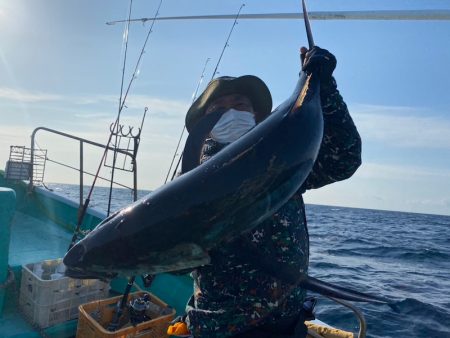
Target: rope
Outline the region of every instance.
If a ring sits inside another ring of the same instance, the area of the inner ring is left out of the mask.
[[[72,169],[76,171],[80,171],[78,168],[59,162],[55,160],[50,159],[49,157],[46,157],[46,160],[55,164],[60,165],[67,168]],[[118,182],[113,182],[118,186],[120,186],[127,189],[133,190],[134,189],[130,187],[125,185]],[[100,176],[98,176],[98,178],[105,181],[109,182],[111,181],[107,178]],[[84,174],[95,177],[96,176],[92,173],[85,171],[84,170]]]

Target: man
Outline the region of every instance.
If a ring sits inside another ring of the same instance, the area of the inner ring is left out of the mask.
[[[312,171],[299,191],[270,218],[252,230],[210,252],[211,263],[193,270],[194,292],[187,306],[185,321],[190,332],[195,337],[297,337],[305,337],[302,313],[302,307],[306,294],[305,290],[291,285],[272,272],[276,269],[293,268],[300,273],[306,273],[309,259],[309,241],[302,195],[307,189],[318,188],[330,183],[348,178],[354,173],[361,163],[361,140],[332,76],[336,63],[335,57],[326,50],[315,47],[307,53],[302,49],[303,70],[307,72],[314,70],[319,71],[321,86],[321,100],[324,122],[324,133],[320,151]],[[247,75],[238,78],[224,77],[213,80],[190,108],[186,117],[186,128],[190,133],[201,118],[211,113],[221,111],[222,115],[211,131],[210,137],[204,143],[200,162],[206,161],[222,149],[239,138],[268,116],[272,108],[271,94],[263,81],[256,77]],[[271,267],[264,266],[263,262],[270,262]]]

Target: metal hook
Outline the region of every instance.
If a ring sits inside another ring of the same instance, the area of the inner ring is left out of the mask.
[[[133,126],[130,130],[130,136],[133,138],[137,138],[139,137],[141,132],[141,128],[137,128],[138,130],[137,134],[135,136],[132,132],[133,130]]]
[[[122,135],[120,136],[127,137],[128,133],[129,135],[130,130],[130,126],[121,125],[120,134]],[[127,130],[126,128],[128,128],[128,132]]]

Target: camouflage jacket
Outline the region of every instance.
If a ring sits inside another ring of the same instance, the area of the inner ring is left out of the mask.
[[[361,162],[361,142],[360,137],[333,79],[326,88],[321,87],[321,99],[324,121],[324,134],[320,151],[312,171],[303,185],[295,195],[270,218],[249,232],[210,252],[211,264],[195,269],[191,274],[194,280],[194,293],[186,308],[186,322],[193,336],[213,338],[233,336],[258,326],[275,322],[282,318],[292,317],[299,314],[305,295],[305,290],[291,285],[274,276],[267,266],[271,266],[272,270],[284,267],[303,273],[307,273],[309,257],[309,240],[303,199],[301,194],[308,189],[318,188],[330,183],[348,178],[355,172]],[[203,148],[202,162],[206,160],[221,150],[224,146],[208,138]],[[255,256],[262,262],[268,262],[263,269],[259,263]],[[254,257],[249,260],[248,252]]]

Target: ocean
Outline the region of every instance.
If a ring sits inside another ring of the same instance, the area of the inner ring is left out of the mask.
[[[309,274],[324,281],[390,299],[396,306],[378,305],[362,303],[356,304],[364,313],[368,327],[368,337],[414,337],[421,338],[440,337],[450,337],[450,216],[445,216],[352,208],[316,205],[306,205],[310,242],[310,259]],[[316,313],[317,318],[335,327],[358,332],[358,323],[351,311],[323,297],[319,297]],[[112,210],[116,210],[132,202],[132,194],[124,189],[114,189],[112,201]],[[108,188],[95,188],[91,204],[98,209],[106,210],[108,199]],[[49,184],[50,188],[59,193],[78,200],[78,186],[62,184]],[[139,191],[139,197],[145,195],[149,191]]]

